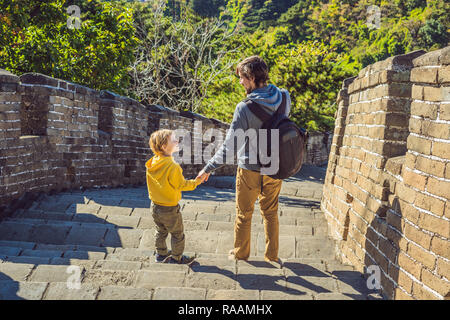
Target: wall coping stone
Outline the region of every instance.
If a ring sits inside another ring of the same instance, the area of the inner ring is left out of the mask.
[[[6,70],[2,69],[0,69],[0,82],[3,83],[18,83],[20,82],[20,78],[12,73]]]
[[[412,61],[414,67],[427,66],[432,66],[445,65],[450,64],[450,46],[446,47],[438,50],[432,51],[425,54],[416,58]]]

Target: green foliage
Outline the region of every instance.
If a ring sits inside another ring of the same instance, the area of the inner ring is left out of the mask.
[[[420,49],[433,50],[447,46],[450,40],[450,2],[443,0],[186,0],[111,1],[90,0],[0,0],[0,67],[15,73],[37,72],[79,83],[98,89],[108,89],[124,94],[136,94],[136,73],[145,81],[155,79],[156,86],[166,80],[192,101],[197,98],[197,102],[183,108],[191,110],[193,105],[200,105],[198,112],[225,121],[231,121],[236,104],[245,97],[245,92],[234,73],[234,66],[244,58],[253,55],[259,55],[269,64],[271,83],[290,91],[292,100],[292,117],[298,124],[311,130],[330,131],[334,126],[335,99],[343,79],[355,75],[362,67],[388,57]],[[81,8],[81,29],[68,29],[66,8],[74,3]],[[146,50],[154,56],[152,60],[136,61],[143,44],[142,31],[156,42]],[[368,8],[371,4],[380,7],[381,18],[379,28],[368,27]],[[226,25],[206,37],[195,37],[196,30],[206,30],[217,17]],[[154,92],[147,99],[169,105],[186,97],[171,98]],[[164,1],[166,5],[156,24],[150,21],[157,1]],[[178,55],[175,48],[185,50],[186,54]],[[222,37],[230,31],[236,32],[234,36]],[[136,70],[132,82],[129,75]],[[149,66],[148,61],[155,63],[155,68]],[[221,61],[217,65],[206,61]],[[200,54],[211,59],[200,59]],[[230,61],[235,64],[229,69]]]
[[[220,9],[224,9],[228,1],[224,0],[192,0],[190,4],[195,13],[202,17],[219,17],[220,13]]]
[[[230,30],[239,30],[243,28],[243,21],[244,17],[248,11],[249,7],[248,3],[244,0],[228,0],[225,10],[220,13],[220,18],[225,21],[227,21],[227,24]]]
[[[445,27],[442,23],[434,19],[430,19],[426,21],[424,26],[420,28],[419,32],[419,36],[423,37],[423,43],[428,47],[432,47],[436,45],[441,46],[445,46],[448,42],[450,40],[448,34]]]
[[[74,1],[68,2],[61,0],[44,1],[22,0],[0,0],[0,8],[2,13],[0,17],[0,67],[17,74],[22,74],[28,72],[36,72],[82,84],[97,89],[109,89],[122,94],[128,85],[127,69],[133,57],[133,51],[137,44],[137,39],[134,35],[134,30],[131,10],[119,3],[94,1]],[[81,24],[80,28],[69,29],[67,23],[69,15],[66,11],[70,4],[78,5],[81,10]]]
[[[336,97],[344,79],[352,75],[349,71],[342,68],[337,62],[339,58],[338,54],[325,44],[317,42],[304,42],[289,50],[282,48],[278,51],[277,58],[271,72],[271,80],[278,85],[289,90],[292,101],[291,116],[297,124],[311,131],[331,131],[334,125],[334,114],[336,111]]]
[[[350,76],[355,72],[355,68],[346,68],[337,62],[341,57],[331,48],[323,43],[315,42],[307,42],[294,45],[290,44],[282,45],[277,45],[279,29],[275,28],[269,33],[260,30],[250,35],[244,35],[241,40],[244,44],[242,52],[235,57],[235,62],[254,54],[259,55],[265,60],[269,68],[270,82],[281,88],[286,88],[290,93],[292,102],[291,117],[299,125],[313,131],[331,131],[334,125],[334,114],[336,110],[335,102],[337,93],[344,79]],[[236,104],[245,97],[245,93],[237,77],[232,76],[220,80],[209,89],[209,97],[206,102],[203,112],[209,116],[213,116],[224,121],[230,121]]]
[[[311,130],[331,130],[334,124],[333,116],[336,109],[334,102],[342,80],[356,74],[362,67],[388,57],[419,49],[431,50],[441,48],[449,43],[449,4],[442,0],[396,0],[392,1],[368,0],[304,0],[300,1],[230,0],[227,7],[234,13],[233,26],[239,21],[242,28],[239,42],[243,47],[240,54],[235,56],[236,63],[248,55],[259,54],[269,64],[271,80],[277,86],[286,88],[291,93],[293,104],[293,117],[297,123]],[[230,121],[234,107],[245,95],[236,78],[231,76],[214,82],[209,91],[209,96],[204,106],[204,113],[225,121]],[[378,29],[367,26],[368,14],[367,8],[371,5],[378,5],[381,10],[381,22]]]

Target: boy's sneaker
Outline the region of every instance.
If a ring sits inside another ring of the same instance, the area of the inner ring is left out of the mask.
[[[183,255],[182,256],[180,260],[175,259],[172,257],[170,257],[167,262],[167,263],[176,264],[188,264],[192,263],[195,259],[195,257],[190,257]]]
[[[155,258],[155,262],[159,263],[163,263],[166,262],[166,261],[169,256],[170,255],[164,255],[156,254]]]

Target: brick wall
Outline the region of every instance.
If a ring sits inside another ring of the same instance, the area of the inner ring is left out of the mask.
[[[330,153],[321,206],[328,220],[330,236],[337,240],[336,255],[342,261],[354,265],[363,273],[368,266],[375,265],[379,267],[382,294],[391,299],[450,299],[450,90],[450,47],[428,53],[418,51],[389,58],[368,66],[360,71],[357,77],[345,80],[339,95],[335,130]]]
[[[0,69],[0,207],[10,205],[26,194],[41,192],[57,191],[82,187],[110,187],[122,185],[145,183],[145,163],[152,155],[148,145],[148,139],[151,133],[159,128],[184,129],[192,133],[196,120],[201,120],[203,133],[210,128],[220,130],[224,137],[229,125],[213,119],[209,119],[190,112],[177,112],[168,108],[156,106],[147,107],[130,98],[119,96],[107,91],[99,91],[39,74],[25,74],[20,77]],[[185,176],[193,178],[204,165],[182,164]],[[234,175],[237,167],[229,165],[215,171],[216,175]],[[192,139],[201,142],[202,136],[199,131]],[[203,141],[203,148],[210,143]]]
[[[333,135],[329,133],[313,132],[308,133],[308,137],[306,149],[306,157],[304,157],[304,162],[308,164],[317,165],[319,166],[327,164],[330,150],[332,142]]]

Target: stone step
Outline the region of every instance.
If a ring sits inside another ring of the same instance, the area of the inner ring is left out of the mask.
[[[130,229],[135,217],[129,217],[115,216],[111,219],[107,219],[104,223],[82,222],[61,220],[51,220],[41,219],[21,218],[17,216],[13,218],[8,218],[4,220],[5,223],[22,224],[30,225],[34,227],[43,226],[51,226],[54,228],[63,228],[67,227],[72,228],[74,227],[79,228],[89,227],[90,228],[106,228],[115,230],[120,229]],[[228,231],[233,232],[234,228],[234,222],[218,221],[202,221],[184,220],[184,229],[187,231],[201,230],[222,231]],[[280,235],[327,235],[327,226],[318,226],[312,227],[308,225],[302,225],[298,226],[289,224],[284,224],[283,218],[280,218]],[[144,218],[140,217],[133,223],[139,227],[133,229],[155,229],[153,218]],[[258,232],[264,232],[264,225],[261,222],[257,223],[252,223],[252,230]]]
[[[100,213],[107,214],[105,213],[124,215],[128,215],[136,209],[145,210],[149,213],[150,204],[149,200],[123,200],[119,199],[110,199],[101,203],[96,202],[92,199],[88,199],[76,201],[72,200],[66,200],[63,202],[54,201],[50,199],[42,201],[36,201],[31,205],[30,210],[60,213],[88,213],[95,214]],[[198,213],[223,213],[234,214],[236,209],[234,202],[207,201],[200,201],[180,200],[182,211],[192,211]],[[319,209],[319,203],[308,201],[303,203],[299,200],[297,205],[290,200],[288,204],[280,200],[279,209],[281,212],[281,216],[291,213],[297,213],[302,216],[311,214],[313,208],[315,210]],[[255,211],[259,213],[259,205],[257,201],[255,204]]]
[[[119,228],[126,228],[145,229],[154,227],[155,225],[152,218],[140,217],[118,216],[113,216],[109,217],[107,216],[100,218],[99,216],[78,214],[71,216],[64,214],[59,214],[53,215],[45,213],[44,214],[34,211],[25,211],[12,217],[7,218],[2,221],[7,222],[12,222],[25,223],[37,225],[42,224],[52,225],[56,224],[61,225],[83,227],[96,227]]]
[[[4,222],[19,223],[24,223],[32,225],[57,225],[61,226],[122,228],[127,228],[146,229],[155,227],[153,218],[149,217],[114,216],[105,216],[102,220],[94,215],[89,215],[85,216],[81,214],[74,215],[72,220],[65,214],[61,214],[51,215],[47,217],[45,213],[37,211],[23,211],[10,218],[5,219]],[[204,230],[233,230],[234,226],[234,215],[231,220],[230,214],[223,219],[224,215],[216,214],[199,214],[189,217],[184,216],[185,230],[193,230],[197,229]],[[301,234],[306,235],[310,234],[319,235],[325,235],[327,231],[327,227],[323,219],[312,219],[308,221],[283,216],[279,217],[280,229],[280,234]],[[252,227],[259,231],[263,231],[262,219],[254,214]],[[187,218],[193,218],[197,220],[191,220]]]
[[[0,300],[15,300],[19,299],[34,300],[152,300],[262,300],[349,300],[353,299],[360,300],[379,300],[383,298],[378,294],[369,292],[350,294],[346,292],[324,292],[325,288],[311,284],[306,284],[316,289],[303,291],[290,289],[278,290],[238,289],[236,290],[177,287],[157,287],[151,290],[141,287],[137,288],[117,285],[111,285],[101,286],[89,283],[82,283],[79,289],[76,290],[68,288],[67,283],[61,282],[36,282],[14,281],[9,280],[3,281],[0,280]]]
[[[26,247],[26,249],[45,250],[59,250],[63,251],[72,250],[74,246],[88,246],[96,249],[92,251],[104,252],[104,247],[120,248],[124,247],[129,248],[154,249],[155,229],[118,229],[98,224],[87,223],[81,224],[66,221],[38,223],[34,220],[26,219],[13,219],[0,224],[0,240],[8,240],[31,243],[35,243],[34,248]],[[186,249],[195,252],[218,253],[227,253],[229,249],[233,247],[233,222],[191,222],[187,221],[185,225],[186,241]],[[325,236],[325,232],[318,234],[317,229],[306,226],[298,226],[280,225],[280,257],[286,258],[317,254],[329,254],[334,246],[333,242]],[[251,241],[252,245],[251,254],[255,256],[264,254],[265,238],[262,225],[254,225],[252,229]],[[8,252],[1,255],[12,255]],[[309,244],[313,244],[312,248]]]
[[[28,288],[37,294],[47,289],[42,299],[67,299],[78,298],[101,299],[102,288],[107,288],[102,295],[105,299],[111,294],[127,293],[126,297],[149,299],[149,292],[159,293],[152,298],[157,299],[169,294],[174,286],[180,288],[182,293],[210,292],[210,299],[220,296],[255,297],[255,290],[266,299],[275,299],[283,297],[287,299],[305,299],[318,294],[330,294],[339,290],[353,294],[354,298],[367,298],[360,293],[364,290],[364,283],[360,274],[338,263],[329,263],[319,258],[288,259],[284,260],[281,268],[276,268],[259,258],[252,258],[247,261],[231,261],[226,258],[226,254],[214,254],[200,253],[192,266],[164,264],[156,264],[152,258],[142,262],[127,262],[120,260],[133,255],[140,259],[153,252],[138,249],[120,248],[107,255],[108,259],[98,260],[93,264],[80,267],[81,290],[74,296],[65,283],[72,273],[68,272],[69,262],[65,265],[31,265],[6,262],[0,265],[1,281],[26,281],[32,283],[47,283],[47,285],[14,285],[10,282],[13,293],[17,287]],[[71,265],[77,265],[76,261],[72,261]]]
[[[236,274],[249,274],[274,272],[288,276],[296,275],[301,276],[314,276],[321,277],[333,274],[337,275],[338,277],[353,278],[362,276],[359,272],[355,272],[353,267],[340,264],[336,262],[326,262],[317,258],[309,259],[283,259],[281,265],[267,262],[261,257],[253,257],[246,261],[240,261],[230,260],[224,255],[211,254],[207,255],[203,254],[199,254],[194,263],[190,266],[184,265],[156,263],[151,255],[148,260],[143,259],[144,254],[140,253],[139,259],[144,262],[134,261],[128,261],[118,260],[126,256],[110,256],[108,260],[97,260],[89,264],[80,265],[75,262],[82,262],[83,260],[72,259],[72,266],[80,266],[80,275],[83,270],[96,271],[117,271],[119,274],[128,272],[141,270],[150,272],[152,274],[156,272],[174,272],[186,274],[201,272],[211,272],[219,270],[226,270]],[[41,264],[37,265],[30,263],[13,263],[6,261],[0,265],[0,271],[2,274],[0,280],[4,281],[10,278],[14,280],[22,280],[56,282],[67,278],[69,264],[62,264],[56,263],[52,265]],[[95,279],[95,277],[87,277],[90,279]]]
[[[105,247],[101,247],[78,245],[52,245],[28,242],[8,241],[0,241],[0,255],[4,260],[19,263],[23,262],[37,264],[69,264],[74,261],[103,260],[129,261],[136,262],[144,262],[153,261],[154,250],[153,241],[147,246],[140,246],[140,248]],[[330,239],[322,238],[314,239],[302,237],[286,236],[280,236],[280,257],[284,259],[297,258],[318,259],[333,258],[332,246],[324,246]],[[208,239],[213,239],[217,238],[217,243],[214,242],[214,246],[208,248],[208,244],[203,247],[195,241],[187,241],[187,246],[191,251],[193,255],[201,256],[202,254],[217,255],[222,255],[226,258],[229,250],[232,246],[233,235],[228,233],[217,232],[209,233],[207,232],[202,235],[204,239],[203,244],[208,243]],[[264,234],[259,232],[257,236],[253,236],[251,258],[263,257],[264,253]]]
[[[113,224],[139,228],[144,228],[155,225],[149,211],[144,214],[141,212],[135,214],[131,213],[132,216],[111,214],[109,215],[99,213],[95,210],[89,213],[84,213],[80,212],[76,213],[72,212],[67,213],[59,212],[53,212],[41,210],[18,210],[10,219],[28,219],[60,221],[71,221],[81,223]],[[319,226],[327,223],[325,218],[314,212],[302,212],[284,209],[280,209],[279,223],[283,225],[306,225]],[[201,211],[193,212],[182,210],[182,215],[185,220],[202,221],[211,221],[234,222],[235,218],[235,213],[207,213]],[[255,210],[252,218],[255,223],[262,223],[263,220],[258,210]],[[81,209],[79,211],[90,211]]]
[[[2,280],[0,275],[0,300],[41,300],[45,291],[49,284],[45,282],[30,282],[22,281],[6,280]]]
[[[151,300],[153,292],[144,288],[136,288],[120,286],[101,286],[83,283],[76,290],[69,288],[65,282],[54,282],[50,283],[46,282],[3,281],[0,281],[0,300],[20,300],[24,299],[29,300],[113,300]]]
[[[311,236],[311,234],[301,236],[291,235],[284,235],[282,227],[280,225],[279,258],[307,257],[315,255],[321,258],[334,258],[334,242],[326,236]],[[196,231],[185,231],[186,239],[186,248],[190,251],[208,253],[228,253],[234,246],[234,236],[232,231],[194,230]],[[263,256],[265,248],[265,233],[253,231],[251,235],[251,256]],[[149,230],[145,230],[139,248],[154,249],[154,232],[149,232]],[[286,233],[293,231],[288,229]]]
[[[138,247],[144,230],[142,229],[136,229],[129,227],[123,227],[117,228],[111,224],[101,224],[83,223],[79,224],[75,222],[65,221],[50,221],[38,224],[33,221],[20,220],[14,221],[5,221],[0,224],[0,240],[6,240],[35,242],[44,244],[67,245],[109,246],[114,247],[124,246],[127,247]]]

